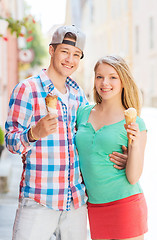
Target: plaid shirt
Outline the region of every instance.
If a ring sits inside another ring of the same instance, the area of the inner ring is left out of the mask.
[[[45,97],[51,92],[52,94],[55,90],[54,85],[43,70],[38,76],[34,76],[19,83],[14,89],[10,100],[8,117],[6,123],[6,134],[5,139],[8,150],[13,153],[24,154],[26,155],[26,162],[23,166],[23,170],[20,185],[20,191],[19,198],[24,197],[33,199],[39,203],[55,210],[69,210],[72,197],[76,209],[86,202],[87,198],[85,194],[85,187],[82,182],[82,178],[80,173],[78,156],[75,144],[75,133],[76,113],[79,106],[83,104],[88,104],[82,89],[72,79],[68,77],[66,81],[66,85],[69,89],[69,108],[67,112],[67,106],[63,103],[61,98],[58,98],[57,106],[58,114],[58,124],[57,133],[53,134],[34,142],[29,142],[28,137],[28,132],[31,126],[37,123],[40,118],[44,117],[47,113],[45,101]]]

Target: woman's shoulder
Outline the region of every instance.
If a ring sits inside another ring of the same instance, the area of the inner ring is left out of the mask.
[[[94,106],[94,104],[92,105],[83,105],[78,108],[77,113],[77,124],[81,123],[79,122],[82,121],[84,119],[85,121],[86,117],[90,114],[89,113]]]
[[[141,117],[137,116],[136,122],[138,123],[140,131],[148,130],[146,128],[146,127],[145,123],[143,119]]]
[[[91,105],[83,105],[78,108],[78,112],[82,112],[81,113],[83,112],[87,112],[92,109],[95,105],[93,104]]]

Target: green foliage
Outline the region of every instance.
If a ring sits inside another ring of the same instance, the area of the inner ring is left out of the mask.
[[[10,30],[10,31],[12,35],[15,31],[17,37],[20,35],[22,26],[23,24],[18,20],[16,20],[12,18],[9,18],[5,20],[8,21],[8,27]]]
[[[0,19],[2,19],[8,22],[8,29],[10,30],[11,34],[15,33],[17,38],[21,36],[22,28],[24,27],[25,29],[31,31],[29,30],[33,30],[33,29],[35,22],[34,18],[30,15],[27,17],[26,17],[21,20],[17,20],[12,18],[13,17],[4,18],[0,16]],[[22,34],[23,37],[25,35],[23,34]]]
[[[4,132],[0,126],[0,145],[3,145],[4,143]]]
[[[35,21],[34,17],[31,15],[26,15],[22,20],[18,20],[11,18],[13,17],[4,18],[0,16],[0,19],[2,19],[8,22],[8,29],[9,29],[11,34],[13,34],[15,33],[17,38],[20,37],[24,37],[26,41],[26,45],[25,49],[32,49],[34,52],[34,58],[32,62],[30,63],[31,67],[33,67],[37,65],[39,66],[42,65],[42,61],[48,54],[45,46],[42,32],[40,23]],[[8,38],[4,36],[0,35],[5,41],[8,41]],[[26,10],[29,8],[26,4]]]

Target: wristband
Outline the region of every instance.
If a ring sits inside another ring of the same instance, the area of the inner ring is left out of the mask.
[[[34,136],[32,132],[32,126],[30,129],[31,136],[34,140],[38,141],[36,140],[39,140],[39,137],[38,139],[34,137]]]

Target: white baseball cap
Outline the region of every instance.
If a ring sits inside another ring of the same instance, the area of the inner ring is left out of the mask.
[[[83,58],[83,52],[85,44],[85,34],[78,28],[74,25],[70,25],[72,26],[62,26],[57,29],[54,33],[52,37],[52,39],[50,45],[55,44],[60,44],[62,43],[74,46],[78,48],[82,51],[82,57],[80,58]],[[75,42],[67,40],[64,40],[65,34],[69,32],[72,33],[76,36],[76,40]]]

